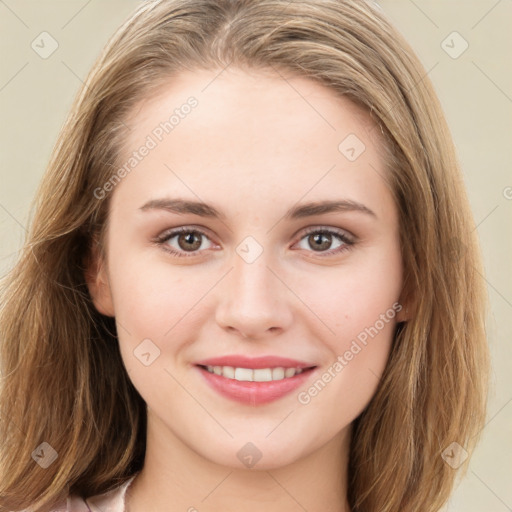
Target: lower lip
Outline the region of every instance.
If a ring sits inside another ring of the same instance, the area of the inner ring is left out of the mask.
[[[244,404],[253,405],[259,405],[268,403],[279,399],[291,393],[304,383],[310,376],[314,369],[308,369],[295,376],[276,381],[263,382],[243,381],[239,381],[214,374],[199,366],[197,367],[206,381],[212,388],[225,397]]]

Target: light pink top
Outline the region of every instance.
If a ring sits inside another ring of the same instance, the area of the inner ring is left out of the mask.
[[[85,500],[75,495],[68,496],[66,500],[59,504],[51,512],[125,512],[125,498],[126,490],[132,482],[136,475],[135,475],[119,486],[105,493],[90,497]]]

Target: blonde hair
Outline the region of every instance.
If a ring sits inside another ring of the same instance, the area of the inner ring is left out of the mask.
[[[488,357],[484,322],[487,308],[480,257],[471,214],[452,140],[436,95],[426,73],[413,51],[377,8],[365,0],[164,0],[145,2],[113,36],[86,79],[63,128],[34,203],[35,213],[20,259],[3,281],[2,293],[0,362],[2,374],[0,405],[0,512],[30,507],[43,512],[71,492],[87,497],[110,489],[125,481],[142,467],[145,449],[146,405],[129,380],[119,352],[114,319],[103,316],[93,307],[84,276],[92,243],[102,236],[108,217],[109,197],[98,201],[93,192],[111,177],[126,130],[123,121],[137,102],[156,92],[166,80],[185,69],[220,69],[229,65],[247,69],[282,70],[314,80],[368,110],[384,143],[388,176],[399,213],[405,281],[403,290],[413,306],[411,319],[399,325],[379,388],[365,411],[354,422],[349,465],[349,502],[354,512],[437,511],[448,498],[457,473],[443,461],[442,452],[454,441],[471,453],[485,421]],[[57,461],[44,470],[30,456],[40,443],[47,442],[58,452]]]

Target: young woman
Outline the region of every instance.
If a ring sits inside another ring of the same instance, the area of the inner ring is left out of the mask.
[[[22,257],[4,282],[1,313],[0,510],[131,511],[284,511],[383,512],[438,511],[447,500],[459,468],[464,469],[484,422],[488,361],[484,324],[486,307],[472,218],[450,135],[433,89],[415,54],[374,5],[362,0],[158,0],[144,3],[116,33],[90,73],[64,127],[37,197],[36,212]]]

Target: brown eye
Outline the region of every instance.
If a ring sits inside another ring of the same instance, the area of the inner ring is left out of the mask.
[[[325,250],[329,249],[332,242],[332,235],[324,233],[315,233],[317,234],[308,235],[308,242],[314,250]]]
[[[355,240],[345,232],[324,228],[312,228],[299,240],[299,247],[302,249],[310,250],[310,252],[316,252],[326,256],[340,253],[343,251],[350,249],[351,246],[355,244]],[[336,244],[334,248],[332,244]]]
[[[209,237],[201,231],[185,227],[174,229],[162,234],[156,241],[168,252],[175,256],[181,257],[194,256],[202,252],[202,250],[200,252],[204,240],[209,240]],[[209,247],[203,247],[202,249],[206,249]]]
[[[178,244],[180,248],[186,251],[192,251],[196,250],[200,248],[202,242],[201,237],[204,236],[199,233],[191,231],[191,232],[181,234],[177,235]]]

